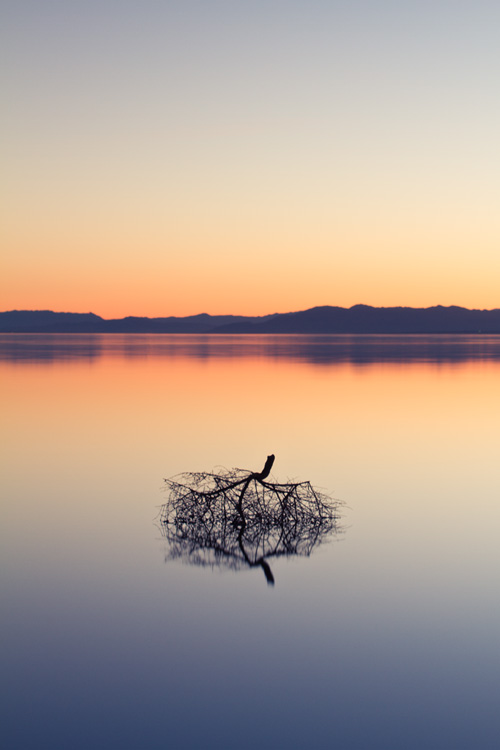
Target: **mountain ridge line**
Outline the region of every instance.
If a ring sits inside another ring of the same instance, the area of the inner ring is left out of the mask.
[[[380,307],[358,304],[348,308],[333,306],[319,306],[300,311],[273,314],[261,316],[211,315],[204,313],[188,316],[149,317],[129,316],[113,319],[105,319],[93,313],[55,312],[51,310],[15,310],[0,312],[0,333],[136,333],[257,334],[261,333],[280,334],[374,334],[451,333],[500,333],[500,309],[470,309],[458,306],[446,306],[438,305],[426,308],[399,307]]]

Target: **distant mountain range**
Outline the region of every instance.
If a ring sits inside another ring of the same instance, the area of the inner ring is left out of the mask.
[[[313,308],[303,311],[259,317],[198,315],[185,317],[167,317],[163,318],[129,317],[118,319],[104,319],[92,313],[62,313],[50,311],[9,311],[0,313],[0,333],[161,333],[228,334],[403,334],[436,333],[500,333],[500,309],[488,310],[471,310],[457,306],[420,308],[400,307],[380,308],[363,305],[356,305],[350,308],[326,306]]]

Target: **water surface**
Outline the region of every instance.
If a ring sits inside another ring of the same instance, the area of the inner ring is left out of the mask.
[[[332,748],[494,748],[500,728],[497,701],[500,686],[499,507],[500,340],[495,336],[330,337],[120,336],[0,336],[2,463],[2,732],[8,748]],[[306,480],[343,502],[343,530],[306,556],[273,560],[274,586],[269,586],[261,568],[200,567],[169,559],[168,542],[154,521],[164,501],[163,478],[182,472],[212,471],[217,465],[260,471],[268,454],[275,453],[275,480]]]

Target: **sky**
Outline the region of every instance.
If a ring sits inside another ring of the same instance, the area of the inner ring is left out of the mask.
[[[493,0],[227,0],[4,0],[0,13],[0,82],[3,102],[1,202],[0,309],[42,309],[96,313],[104,317],[189,315],[199,313],[261,315],[325,305],[427,306],[452,304],[481,309],[500,307],[500,44],[500,3]]]

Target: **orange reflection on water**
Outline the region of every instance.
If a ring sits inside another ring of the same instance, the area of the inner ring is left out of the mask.
[[[87,545],[91,542],[106,558],[109,539],[119,522],[120,534],[134,546],[138,534],[151,538],[151,523],[162,500],[162,479],[184,471],[210,470],[219,465],[259,470],[270,452],[277,456],[273,472],[278,479],[306,479],[346,503],[350,565],[357,566],[372,549],[385,550],[403,570],[398,586],[405,587],[409,569],[417,558],[430,576],[449,574],[445,562],[457,560],[457,552],[476,534],[476,548],[489,557],[498,548],[494,529],[499,525],[497,439],[500,418],[499,365],[496,360],[466,359],[460,363],[382,362],[360,365],[345,361],[315,364],[310,359],[266,354],[260,349],[200,356],[172,351],[161,356],[118,351],[115,344],[98,355],[1,361],[2,398],[2,469],[6,511],[23,532],[24,542],[40,546],[40,528],[44,529],[45,556],[59,549],[53,568],[76,558],[75,541],[81,538],[81,564],[88,566]],[[382,560],[369,562],[371,571],[391,564]],[[470,521],[488,516],[488,530]],[[476,567],[469,564],[471,578]]]
[[[307,361],[254,354],[250,356],[129,356],[105,354],[97,358],[6,364],[0,365],[3,385],[2,413],[9,446],[17,446],[10,460],[24,461],[26,456],[40,471],[46,462],[56,461],[61,468],[80,465],[82,461],[107,457],[122,460],[126,471],[132,463],[156,459],[163,473],[193,469],[193,463],[207,469],[217,464],[258,466],[269,452],[278,452],[283,473],[293,475],[306,454],[327,475],[329,465],[335,464],[336,470],[360,473],[356,463],[362,455],[365,469],[372,462],[372,470],[389,462],[415,468],[415,462],[434,461],[436,440],[440,446],[440,461],[451,461],[456,471],[479,451],[493,459],[500,404],[497,382],[500,371],[497,362],[468,361],[458,364],[382,363],[359,366],[348,363],[314,365]],[[47,445],[59,436],[57,456],[47,454]],[[472,435],[481,435],[480,442],[471,440]]]

